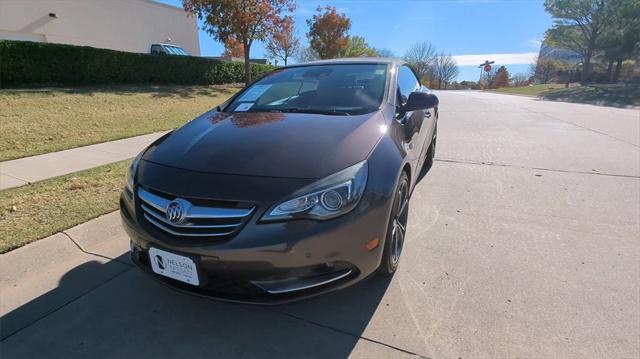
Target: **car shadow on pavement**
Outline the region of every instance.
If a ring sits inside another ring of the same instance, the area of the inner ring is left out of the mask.
[[[607,85],[597,85],[583,86],[557,90],[546,91],[541,94],[541,98],[544,100],[568,102],[590,104],[613,107],[624,108],[635,106],[640,106],[640,85],[636,84],[611,84]]]
[[[346,357],[351,354],[380,303],[390,281],[390,277],[375,276],[346,289],[305,301],[279,306],[262,306],[226,303],[194,296],[173,289],[154,280],[130,264],[127,253],[107,262],[91,261],[78,266],[68,272],[60,279],[58,287],[24,304],[0,318],[0,351],[3,357],[200,357]]]

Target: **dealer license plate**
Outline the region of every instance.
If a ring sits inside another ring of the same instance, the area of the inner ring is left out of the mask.
[[[149,254],[152,271],[160,275],[184,282],[195,286],[199,285],[199,280],[197,270],[195,263],[191,258],[179,255],[155,248],[149,248]]]

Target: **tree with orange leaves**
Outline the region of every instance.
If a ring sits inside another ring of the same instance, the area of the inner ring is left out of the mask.
[[[497,71],[495,75],[495,78],[493,82],[493,87],[496,88],[507,87],[509,84],[510,75],[506,67],[505,66],[501,66]]]
[[[351,26],[351,20],[344,14],[339,14],[335,7],[329,6],[322,7],[318,6],[316,15],[306,21],[310,29],[307,35],[312,49],[318,54],[321,59],[329,59],[338,57],[348,49],[349,45],[349,39],[348,32]]]
[[[245,65],[245,83],[249,84],[251,80],[251,71],[249,59],[251,45],[257,40],[262,41],[279,28],[284,20],[281,13],[294,11],[296,6],[295,0],[182,0],[184,10],[197,15],[199,19],[204,21],[204,30],[217,40],[227,44],[230,38],[234,38],[243,45]]]
[[[237,40],[233,37],[229,37],[229,39],[224,43],[225,48],[222,56],[225,57],[240,58],[244,58],[244,47],[242,43]]]
[[[294,33],[294,23],[293,18],[286,16],[284,21],[282,23],[280,31],[274,33],[270,36],[266,45],[267,57],[278,60],[279,59],[283,60],[285,66],[287,65],[288,59],[298,52],[300,44],[299,40]]]

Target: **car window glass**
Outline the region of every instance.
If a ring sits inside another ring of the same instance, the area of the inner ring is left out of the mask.
[[[151,48],[151,54],[160,54],[161,52],[160,46],[156,45],[152,45]]]
[[[260,96],[256,102],[257,105],[263,105],[284,100],[292,96],[292,94],[299,96],[309,92],[316,91],[318,86],[318,81],[311,80],[309,81],[305,81],[301,84],[298,82],[285,82],[273,84],[264,94]]]
[[[406,66],[401,66],[398,76],[398,85],[401,97],[402,97],[402,103],[406,102],[408,98],[410,93],[419,90],[420,86],[419,82],[414,74],[410,68]]]
[[[373,112],[378,109],[383,99],[387,72],[387,64],[335,64],[331,65],[320,65],[285,68],[269,75],[258,81],[235,99],[227,108],[232,111],[272,111],[313,113],[324,112],[336,114],[352,114]]]
[[[180,47],[174,46],[172,46],[173,51],[174,49],[175,54],[180,55],[188,55],[185,50]]]

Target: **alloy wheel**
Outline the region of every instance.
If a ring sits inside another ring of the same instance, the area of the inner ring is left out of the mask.
[[[403,181],[398,188],[396,195],[397,200],[394,209],[394,217],[392,222],[391,243],[391,261],[394,266],[399,262],[404,242],[408,217],[408,185],[407,181]]]

